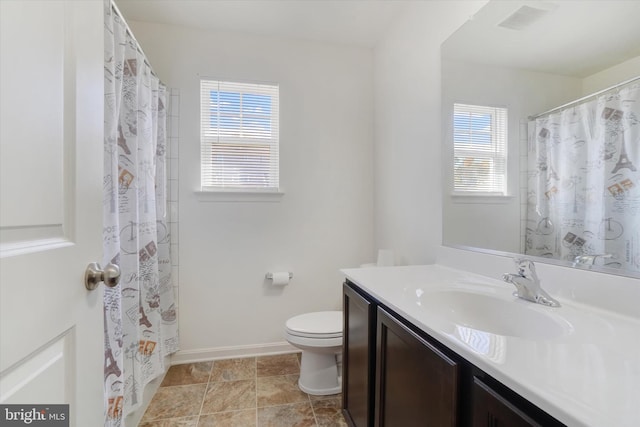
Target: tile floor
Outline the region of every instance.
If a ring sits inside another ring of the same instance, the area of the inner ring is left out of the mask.
[[[299,353],[202,362],[172,366],[169,370],[143,417],[138,427],[250,427],[254,426],[285,427],[347,426],[341,413],[341,395],[321,396],[312,396],[300,391],[297,385],[299,370]]]

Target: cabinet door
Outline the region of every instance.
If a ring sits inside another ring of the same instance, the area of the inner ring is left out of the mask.
[[[377,323],[376,416],[375,423],[376,427],[409,427],[413,426],[428,427],[438,427],[455,426],[457,421],[457,411],[459,367],[456,363],[382,309],[378,308]]]
[[[365,427],[373,425],[373,392],[374,383],[373,379],[375,363],[375,309],[374,305],[345,284],[344,289],[344,332],[343,365],[343,405],[345,417],[352,426],[359,427]]]
[[[478,378],[474,376],[473,393],[473,427],[524,427],[541,426],[483,382]]]

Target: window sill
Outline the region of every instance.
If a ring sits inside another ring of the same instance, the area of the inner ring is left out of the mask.
[[[201,202],[264,202],[275,203],[279,202],[284,194],[284,192],[278,191],[270,191],[224,190],[207,190],[203,191],[195,191],[196,198]]]
[[[506,204],[511,202],[516,197],[512,195],[481,194],[467,193],[454,193],[450,195],[453,203],[466,204]]]

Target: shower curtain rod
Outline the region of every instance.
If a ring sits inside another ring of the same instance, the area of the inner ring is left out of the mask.
[[[632,78],[591,94],[570,102],[560,106],[554,108],[539,114],[528,117],[528,120],[533,120],[540,117],[547,115],[558,110],[560,110],[575,104],[582,102],[599,95],[615,89],[619,87],[630,83],[636,80],[640,79],[640,76],[635,76],[637,77]]]
[[[113,0],[110,0],[111,10],[117,14],[121,19],[125,26],[127,32],[132,38],[136,44],[136,48],[141,55],[142,55],[144,59],[144,63],[148,65],[152,75],[159,79],[160,83],[164,85],[164,84],[159,78],[155,72],[141,46],[129,26],[126,20],[121,12]]]

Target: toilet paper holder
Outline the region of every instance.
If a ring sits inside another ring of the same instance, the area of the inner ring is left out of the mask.
[[[273,278],[273,274],[272,272],[268,272],[265,274],[265,278],[269,280],[272,280]],[[287,274],[289,275],[289,279],[291,279],[293,278],[293,274],[294,273],[290,272]]]

